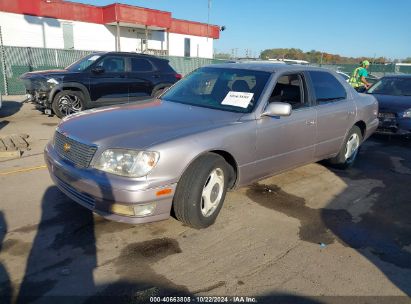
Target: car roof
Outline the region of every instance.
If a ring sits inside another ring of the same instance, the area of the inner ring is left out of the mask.
[[[248,62],[240,63],[226,63],[207,65],[206,67],[216,68],[235,69],[242,69],[259,71],[263,71],[272,73],[276,72],[293,71],[326,71],[331,72],[330,70],[322,68],[311,66],[295,64],[272,63],[260,62],[258,63],[254,62],[252,63]]]
[[[383,78],[411,78],[411,74],[391,74],[383,76]]]
[[[169,61],[167,59],[151,55],[147,54],[138,53],[132,52],[123,52],[113,51],[107,52],[101,51],[103,52],[93,52],[93,54],[104,56],[110,54],[108,55],[130,56],[143,57],[153,59]]]

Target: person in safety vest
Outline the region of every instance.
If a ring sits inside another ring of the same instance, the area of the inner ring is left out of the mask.
[[[352,74],[349,80],[350,85],[358,91],[364,91],[364,88],[367,89],[372,86],[371,85],[371,84],[367,82],[366,77],[368,76],[368,72],[367,70],[369,66],[369,61],[365,60],[361,62],[360,66],[355,69]]]

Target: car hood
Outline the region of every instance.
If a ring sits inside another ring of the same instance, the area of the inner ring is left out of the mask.
[[[105,147],[115,147],[140,149],[149,147],[157,143],[163,142],[172,139],[197,133],[237,122],[244,114],[192,106],[156,99],[143,103],[136,103],[127,105],[95,109],[81,112],[64,119],[58,127],[58,131],[76,140],[89,144],[94,144]]]
[[[394,113],[403,112],[406,110],[411,108],[411,96],[397,96],[389,95],[371,94],[378,100],[380,112],[387,112]]]
[[[45,77],[49,78],[51,77],[62,76],[73,73],[67,70],[62,69],[60,70],[48,70],[38,71],[28,72],[20,76],[22,77],[19,78],[24,79],[29,79],[34,78]]]

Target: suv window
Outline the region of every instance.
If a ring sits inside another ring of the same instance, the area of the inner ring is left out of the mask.
[[[289,75],[284,75],[279,78],[275,87],[269,99],[269,102],[285,102],[290,103],[293,109],[297,109],[303,107],[309,106],[309,105],[304,96],[304,87],[302,77],[298,74],[291,74]]]
[[[125,70],[125,65],[124,58],[120,57],[109,56],[105,57],[96,65],[103,67],[106,72],[124,72]]]
[[[141,58],[131,58],[131,72],[146,72],[151,71],[153,70],[153,66],[149,60]]]
[[[346,98],[346,91],[342,84],[331,74],[327,72],[317,71],[310,71],[309,73],[311,78],[316,98],[317,104],[322,104],[336,101],[341,100]]]

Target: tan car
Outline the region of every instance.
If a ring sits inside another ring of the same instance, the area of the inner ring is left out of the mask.
[[[378,105],[374,96],[359,94],[334,72],[323,69],[306,66],[275,64],[234,63],[208,66],[198,69],[177,83],[159,98],[144,103],[91,110],[72,115],[59,125],[54,138],[46,147],[45,158],[52,178],[61,191],[78,203],[109,219],[129,223],[141,223],[168,219],[172,208],[177,219],[195,228],[205,228],[214,222],[222,206],[227,190],[237,188],[295,167],[326,159],[332,164],[345,168],[352,165],[357,155],[361,143],[375,131],[378,125]]]

